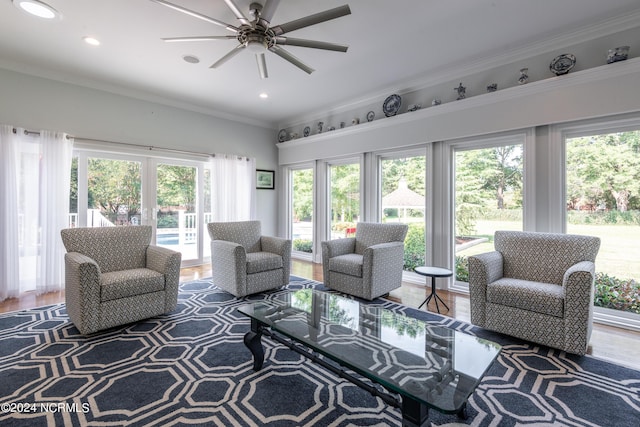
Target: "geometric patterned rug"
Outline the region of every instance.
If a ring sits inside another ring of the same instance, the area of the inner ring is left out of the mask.
[[[253,372],[251,355],[243,343],[243,336],[249,329],[249,320],[235,309],[248,300],[273,297],[281,291],[237,299],[213,286],[209,278],[181,284],[177,309],[171,314],[83,337],[69,321],[63,304],[0,315],[0,426],[185,426],[190,425],[232,426],[321,426],[400,425],[400,412],[357,387],[269,339],[264,337],[265,363],[261,371]],[[475,426],[640,426],[640,372],[587,356],[579,357],[486,331],[457,320],[379,299],[372,302],[388,309],[495,341],[503,346],[501,353],[468,403],[466,421],[431,410],[429,416],[433,425],[444,426],[470,425]],[[286,289],[325,288],[317,282],[293,277]]]

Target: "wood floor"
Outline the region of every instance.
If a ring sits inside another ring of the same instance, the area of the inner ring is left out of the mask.
[[[640,370],[640,333],[623,329],[598,324],[594,325],[588,353],[599,358]],[[29,292],[18,298],[8,299],[0,303],[0,313],[15,311],[64,302],[64,292],[53,292],[38,296]],[[430,288],[409,283],[403,283],[402,287],[391,292],[387,299],[412,307],[417,308],[428,295]],[[438,290],[438,294],[446,303],[451,310],[447,311],[441,307],[441,313],[466,322],[470,321],[469,299],[468,295]],[[291,274],[323,282],[323,277],[321,265],[299,260],[293,260]],[[210,264],[196,267],[187,267],[182,269],[180,278],[181,282],[203,278],[211,276]],[[435,305],[432,300],[428,307],[429,311],[436,311]],[[424,305],[420,310],[427,310]]]

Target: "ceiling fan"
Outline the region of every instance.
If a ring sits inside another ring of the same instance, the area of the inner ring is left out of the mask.
[[[154,2],[194,17],[223,27],[235,35],[217,36],[201,36],[162,38],[166,42],[183,42],[234,39],[240,44],[209,67],[217,68],[245,49],[255,53],[259,72],[262,79],[268,77],[265,55],[265,51],[272,52],[306,72],[310,74],[315,71],[281,46],[296,46],[342,52],[346,52],[349,46],[326,42],[288,37],[284,35],[290,32],[303,28],[351,14],[349,6],[345,5],[311,15],[282,24],[272,26],[270,22],[281,0],[266,0],[263,5],[253,1],[249,7],[252,20],[248,19],[237,6],[233,0],[224,0],[240,23],[239,27],[232,25],[164,0],[150,0]]]

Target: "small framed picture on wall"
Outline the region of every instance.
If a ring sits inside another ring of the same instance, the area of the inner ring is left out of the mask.
[[[256,169],[256,189],[269,189],[273,190],[275,187],[275,181],[274,177],[276,172],[272,170],[266,170]]]

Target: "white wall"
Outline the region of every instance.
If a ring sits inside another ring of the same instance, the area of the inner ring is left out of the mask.
[[[270,129],[140,100],[106,92],[0,69],[0,123],[22,127],[31,130],[53,130],[66,132],[76,137],[186,150],[205,153],[226,153],[256,158],[257,168],[275,170],[277,165],[277,150],[273,142],[276,138],[274,130]],[[257,194],[257,214],[266,233],[276,234],[277,191],[259,190]]]

